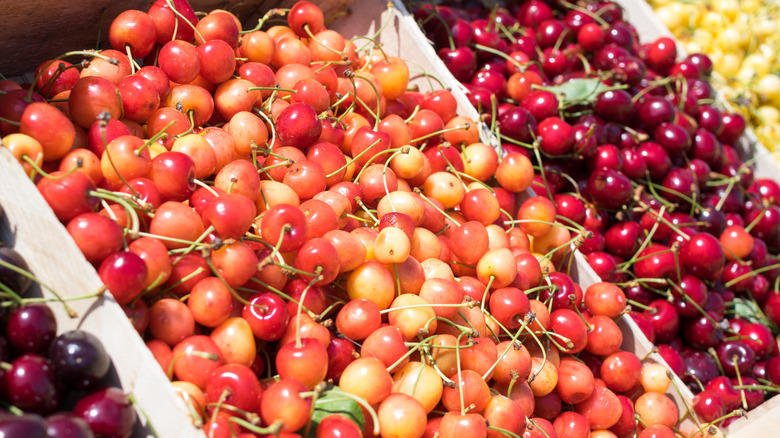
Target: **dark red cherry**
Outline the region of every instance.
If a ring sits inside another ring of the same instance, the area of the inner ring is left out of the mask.
[[[704,232],[692,236],[690,240],[679,248],[678,254],[680,263],[686,271],[703,279],[708,280],[713,280],[718,278],[723,270],[725,263],[725,258],[719,242],[715,237],[708,233]]]
[[[24,353],[34,353],[45,354],[55,337],[57,330],[57,323],[52,311],[46,304],[29,304],[14,309],[9,316],[6,328],[6,336],[11,346]]]
[[[718,357],[724,372],[727,376],[735,377],[738,369],[740,375],[745,375],[750,373],[756,360],[753,350],[745,343],[740,340],[730,340],[721,343],[716,350]]]
[[[79,390],[89,390],[94,388],[108,372],[111,365],[111,361],[100,340],[92,334],[81,330],[73,330],[62,334],[55,339],[49,350],[49,358],[58,381],[71,388]]]
[[[637,150],[644,159],[651,178],[654,181],[660,181],[672,167],[671,160],[667,151],[660,144],[653,142],[645,142],[641,144]]]
[[[671,287],[672,295],[674,298],[674,305],[681,317],[693,317],[700,314],[700,309],[705,307],[708,297],[707,287],[704,282],[697,277],[692,275],[684,275],[678,285],[679,290],[675,287]]]
[[[699,389],[696,379],[704,386],[720,374],[717,364],[716,359],[708,353],[703,351],[690,350],[683,353],[683,358],[685,362],[686,370],[683,380],[690,388],[696,388],[697,393]]]
[[[650,310],[647,311],[646,314],[653,326],[657,343],[669,342],[676,335],[680,324],[680,319],[678,313],[673,304],[660,298],[650,303]]]
[[[73,412],[76,416],[85,420],[95,435],[108,438],[130,438],[136,421],[136,413],[127,395],[120,388],[110,387],[90,393],[81,399],[74,407]]]
[[[607,208],[616,209],[628,204],[632,198],[633,194],[633,188],[630,181],[625,175],[618,171],[610,169],[599,169],[592,173],[588,180],[588,192],[593,200],[598,204]]]
[[[500,116],[498,122],[501,130],[501,134],[518,141],[530,144],[533,140],[533,134],[537,128],[537,118],[527,110],[520,107],[514,107]]]
[[[17,358],[10,364],[11,368],[3,373],[2,384],[4,396],[4,400],[22,410],[45,415],[54,411],[59,403],[59,393],[50,362],[44,357],[37,354],[29,353]]]
[[[665,361],[669,366],[672,371],[678,376],[682,376],[685,371],[685,363],[682,356],[679,351],[666,344],[657,345],[658,352]]]
[[[683,336],[686,342],[695,348],[702,349],[714,348],[719,344],[722,338],[722,333],[717,321],[718,316],[712,312],[708,312],[706,316],[705,315],[695,318],[685,320],[681,325]]]
[[[19,416],[7,415],[0,419],[0,438],[14,438],[18,437],[31,438],[59,438],[56,436],[47,434],[46,424],[40,416],[32,414],[24,414]]]
[[[675,113],[673,104],[667,99],[657,96],[650,95],[643,100],[639,106],[637,115],[641,124],[648,129],[654,129],[663,123],[673,121]]]
[[[624,90],[617,89],[604,92],[598,95],[595,105],[595,112],[606,120],[618,122],[628,120],[634,111],[634,106],[630,94]]]
[[[61,412],[49,416],[45,419],[47,438],[94,438],[94,435],[88,424],[82,419],[77,417],[73,413],[67,412]]]
[[[723,376],[716,377],[706,384],[705,389],[717,392],[723,401],[727,412],[737,409],[741,404],[741,397],[740,392],[735,389],[728,377]]]
[[[699,418],[706,422],[712,422],[721,417],[726,413],[725,404],[718,392],[714,390],[708,390],[706,389],[693,397],[692,408]]]

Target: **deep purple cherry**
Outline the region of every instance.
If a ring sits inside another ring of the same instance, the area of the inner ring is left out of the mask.
[[[74,330],[62,334],[56,338],[50,348],[49,355],[55,374],[60,382],[71,388],[79,390],[86,390],[93,389],[107,373],[111,365],[111,361],[100,340],[92,334],[81,330]]]
[[[14,309],[9,316],[6,331],[6,336],[10,344],[19,351],[26,353],[45,353],[56,336],[57,328],[56,320],[52,311],[46,304],[28,304]]]

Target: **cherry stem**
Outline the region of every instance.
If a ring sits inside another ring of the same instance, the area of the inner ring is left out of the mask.
[[[10,263],[0,260],[0,266],[13,271],[35,282],[55,296],[56,300],[62,303],[69,317],[74,318],[78,317],[78,315],[67,303],[65,299],[54,290],[31,273]]]
[[[549,434],[542,428],[541,428],[534,422],[532,418],[530,418],[526,417],[526,421],[530,422],[533,426],[543,433],[543,434],[546,438],[550,438]]]
[[[522,438],[521,436],[508,430],[501,428],[495,426],[487,425],[487,429],[489,430],[493,430],[501,433],[501,434],[515,438]]]
[[[209,360],[215,362],[220,360],[219,356],[213,353],[204,352],[195,350],[196,351],[185,351],[180,353],[173,357],[169,364],[166,374],[170,381],[174,376],[174,367],[176,362],[181,358],[187,356],[194,356]]]
[[[538,146],[535,140],[533,149],[535,158],[536,158],[538,163],[540,167],[540,173],[544,187],[550,201],[554,202],[554,197],[550,188],[550,186],[547,181],[546,174],[545,169],[544,171],[543,163],[540,152],[540,148]]]
[[[0,406],[1,406],[6,409],[11,413],[16,416],[21,416],[25,414],[23,410],[4,401],[0,400]]]
[[[374,130],[378,130],[381,119],[380,119],[379,115],[381,108],[381,95],[378,91],[375,84],[366,77],[362,75],[354,73],[350,71],[350,75],[347,76],[352,83],[353,87],[355,100],[360,100],[361,103],[375,118]],[[376,110],[376,115],[368,107],[357,95],[357,88],[355,84],[353,76],[359,78],[363,80],[371,86],[375,93],[377,103]]]
[[[449,128],[445,128],[435,132],[427,134],[417,138],[411,140],[411,143],[416,143],[423,140],[439,135],[449,132],[460,130],[466,130],[470,129],[470,125],[468,122],[461,125]]]
[[[338,173],[347,168],[359,158],[381,142],[381,139],[378,139],[364,150],[362,151],[345,164],[330,174],[326,175],[326,179],[337,175]],[[358,178],[362,174],[358,173]]]
[[[70,56],[80,55],[88,57],[96,57],[104,60],[114,65],[118,65],[119,61],[114,58],[110,58],[95,51],[90,51],[88,50],[84,51],[78,50],[80,51],[73,51],[67,52],[55,58],[46,64],[35,76],[30,85],[26,99],[28,103],[31,101],[35,85],[40,77],[48,70],[48,68],[56,62]]]
[[[415,192],[425,201],[430,204],[433,208],[443,215],[444,217],[448,219],[453,223],[459,226],[460,224],[448,214],[434,203],[426,196],[421,192],[417,189],[415,187]]]
[[[308,292],[315,282],[319,281],[321,279],[321,275],[320,275],[309,282],[306,286],[302,292],[300,300],[297,305],[296,320],[296,330],[295,347],[299,349],[302,345],[301,343],[300,328],[300,317],[303,310],[303,302]]]
[[[516,60],[505,53],[497,50],[493,48],[479,44],[473,44],[476,49],[484,51],[500,57],[512,63],[521,73],[525,71],[527,67],[521,64]]]
[[[763,218],[768,208],[768,205],[765,205],[762,210],[760,214],[746,227],[744,228],[746,232],[750,233],[751,231]]]
[[[528,324],[532,323],[535,319],[535,314],[532,312],[527,312],[520,327],[517,330],[515,334],[511,336],[511,341],[504,350],[497,358],[488,370],[487,369],[483,376],[483,380],[487,380],[489,375],[492,373],[499,363],[512,348],[517,349],[524,348],[521,344],[516,342],[517,339]],[[491,315],[489,316],[497,323],[499,322]]]
[[[503,224],[506,225],[513,224],[530,223],[534,223],[543,224],[560,227],[566,229],[571,232],[577,233],[581,233],[584,231],[588,231],[581,225],[577,224],[577,227],[569,226],[562,224],[558,222],[553,222],[534,219],[517,219],[510,221],[504,221]]]
[[[721,198],[715,207],[715,210],[720,211],[722,207],[735,185],[737,181],[737,177],[734,177],[730,179],[729,183],[724,192]]]
[[[8,305],[24,305],[24,300],[17,293],[7,286],[0,281],[0,291],[5,292],[12,301],[3,301],[2,304],[5,308],[6,303],[11,303]]]
[[[297,93],[297,90],[292,89],[282,88],[281,89],[280,84],[277,83],[274,87],[259,87],[261,86],[251,87],[247,88],[247,91],[263,90],[267,90],[282,91],[293,93]]]
[[[214,265],[210,257],[205,257],[206,261],[214,275],[221,280],[224,285],[230,292],[233,297],[242,304],[246,306],[246,305],[253,306],[253,304],[248,301],[244,298],[229,284],[219,272]]]
[[[2,122],[10,125],[17,126],[17,127],[21,125],[21,123],[17,121],[15,121],[2,117],[0,117],[0,122]]]
[[[272,138],[271,142],[268,146],[268,151],[272,150],[276,140],[276,136],[275,125],[269,116],[259,109],[255,109],[254,111],[259,117],[263,118],[267,125],[269,125],[271,130],[271,138]],[[254,140],[252,142],[253,148],[256,147]],[[269,113],[270,111],[270,104],[269,106]],[[272,93],[275,94],[276,92]]]
[[[743,383],[737,360],[738,359],[737,355],[733,355],[731,359],[734,370],[737,378],[738,386],[743,387]],[[746,397],[744,389],[740,389],[740,392],[742,401],[742,405],[745,410],[747,410],[748,406]]]
[[[263,428],[249,422],[237,416],[230,416],[228,421],[236,424],[253,432],[262,436],[277,436],[281,430],[283,428],[284,424],[281,420],[277,420],[273,423],[267,427]]]
[[[150,146],[154,143],[163,138],[167,138],[167,130],[175,124],[175,121],[170,121],[166,126],[153,136],[140,148],[135,152],[138,157],[142,151]]]
[[[206,41],[201,34],[194,24],[187,19],[182,13],[177,10],[173,4],[173,0],[165,0],[166,3],[171,9],[176,16],[180,18],[188,25],[192,28],[199,39],[199,44],[204,44]],[[177,33],[179,20],[177,19],[175,22],[175,26],[173,36],[173,40],[175,40]]]
[[[140,228],[140,221],[135,210],[119,193],[107,192],[103,189],[99,189],[96,191],[90,191],[88,194],[95,197],[112,201],[122,207],[126,214],[129,228],[123,229],[123,234],[133,239],[137,238]],[[142,208],[146,207],[141,206],[139,200],[135,198],[130,198]],[[113,212],[109,207],[107,210],[111,215]]]
[[[43,154],[39,155],[38,160],[34,162],[27,154],[23,154],[20,158],[20,162],[21,161],[28,163],[32,168],[34,172],[30,176],[34,179],[36,174],[41,174],[44,178],[57,180],[68,176],[81,167],[77,166],[73,168],[66,173],[57,176],[53,176],[45,171],[41,168],[39,163],[43,163]]]
[[[678,384],[676,379],[672,377],[670,380],[675,388],[676,391],[685,408],[685,413],[683,413],[683,417],[688,413],[693,413],[681,390]],[[695,415],[691,415],[691,417],[696,425],[696,426],[701,427],[700,423]],[[671,373],[670,371],[667,373]],[[678,421],[679,423],[679,418]]]
[[[466,412],[465,407],[463,390],[463,386],[461,383],[463,382],[462,375],[461,363],[460,352],[460,343],[461,339],[465,333],[461,332],[458,337],[456,341],[456,365],[458,377],[458,381],[456,383],[458,387],[460,402],[461,411],[461,415],[465,415]]]
[[[724,284],[725,287],[728,288],[747,278],[750,278],[758,274],[775,269],[780,268],[780,263],[759,268],[755,269],[746,274],[744,274],[731,280]]]
[[[488,284],[487,284],[481,300],[481,310],[484,314],[485,312],[485,308],[487,301],[487,296],[494,281],[495,281],[496,277],[495,275],[490,275]]]
[[[199,267],[186,276],[161,291],[161,294],[166,294],[170,291],[175,287],[186,282],[187,281],[205,271],[204,267]],[[154,237],[152,234],[148,237]],[[146,233],[138,233],[142,235]]]
[[[627,299],[627,303],[633,307],[635,307],[648,311],[653,311],[656,309],[649,306],[643,304],[637,301],[631,299]]]
[[[254,28],[246,30],[239,32],[241,34],[245,34],[260,30],[264,25],[266,21],[277,16],[284,16],[289,9],[274,8],[270,10],[262,17],[258,20],[258,24]]]
[[[375,226],[379,224],[379,220],[371,211],[362,201],[360,198],[355,198],[356,203],[360,206],[363,211],[369,215],[374,222]]]

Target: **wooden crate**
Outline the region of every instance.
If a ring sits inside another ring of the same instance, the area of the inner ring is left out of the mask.
[[[43,282],[65,297],[76,297],[96,292],[102,288],[102,283],[95,270],[84,258],[81,252],[7,148],[0,147],[0,201],[5,213],[0,229],[3,239],[24,257],[33,273]],[[97,336],[102,342],[112,359],[117,382],[126,392],[133,393],[159,437],[197,437],[202,435],[189,421],[186,407],[120,307],[108,293],[98,298],[72,301],[68,303],[77,314],[76,318],[70,318],[60,302],[49,303],[56,316],[60,333],[79,327]],[[151,427],[141,417],[143,424],[139,424],[134,436],[151,436]],[[41,294],[48,297],[53,296],[44,290]]]

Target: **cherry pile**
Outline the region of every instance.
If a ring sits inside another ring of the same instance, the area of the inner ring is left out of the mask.
[[[72,330],[57,335],[57,322],[51,308],[41,300],[28,297],[33,280],[26,263],[19,253],[7,246],[0,246],[0,291],[2,311],[2,324],[0,340],[0,403],[3,409],[0,413],[0,437],[52,438],[128,437],[132,434],[136,421],[136,414],[129,397],[119,388],[110,386],[106,379],[112,362],[98,337],[81,330]]]
[[[632,316],[674,370],[696,395],[693,407],[704,421],[713,421],[738,408],[751,409],[780,390],[780,364],[775,337],[780,331],[780,187],[776,181],[754,177],[752,162],[738,144],[746,123],[740,115],[726,112],[715,103],[716,94],[708,82],[713,63],[705,54],[692,54],[679,61],[674,41],[666,37],[640,45],[635,28],[625,19],[620,5],[600,1],[549,3],[535,0],[488,11],[446,3],[442,6],[420,5],[412,8],[421,25],[454,75],[468,87],[471,101],[491,124],[504,150],[523,153],[535,160],[535,189],[555,202],[558,220],[584,227],[580,249],[600,278],[620,284],[633,307]],[[724,427],[739,417],[735,416],[723,420]]]

